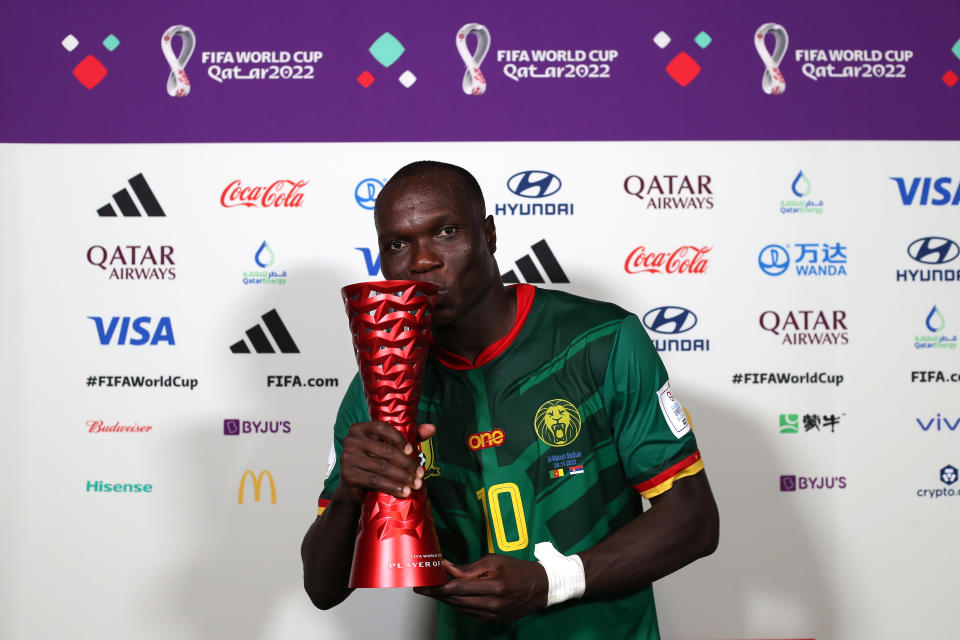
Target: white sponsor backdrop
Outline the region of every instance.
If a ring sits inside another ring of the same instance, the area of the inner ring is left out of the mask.
[[[300,539],[311,521],[326,464],[336,406],[355,368],[338,288],[369,278],[359,247],[376,247],[371,213],[356,204],[353,188],[366,177],[385,179],[409,160],[431,158],[462,164],[478,176],[492,214],[497,203],[530,203],[507,191],[507,177],[527,169],[549,171],[563,180],[560,191],[543,202],[573,202],[574,216],[496,217],[501,271],[545,238],[572,282],[557,287],[617,303],[639,314],[666,304],[694,310],[699,322],[686,336],[709,339],[710,351],[663,353],[675,393],[690,411],[722,515],[719,551],[655,585],[662,630],[665,638],[795,638],[844,639],[955,637],[953,573],[960,498],[920,499],[916,490],[942,488],[940,468],[960,464],[959,431],[921,431],[915,419],[958,418],[960,384],[911,384],[910,370],[960,371],[957,350],[918,351],[912,344],[933,304],[943,312],[948,335],[960,333],[960,300],[957,282],[896,282],[896,270],[920,267],[906,255],[907,244],[922,236],[960,237],[957,207],[903,207],[891,176],[957,176],[956,143],[855,142],[681,143],[274,144],[0,146],[0,190],[5,200],[0,247],[10,270],[2,282],[4,441],[0,455],[6,499],[0,534],[2,628],[5,637],[206,638],[374,637],[420,638],[431,634],[432,605],[407,590],[364,590],[330,613],[313,609],[301,588]],[[711,210],[655,211],[623,191],[627,175],[709,175],[715,205]],[[846,277],[766,276],[758,267],[758,251],[770,244],[839,243],[847,248]],[[172,245],[177,278],[165,281],[116,281],[85,259],[93,245]],[[794,346],[759,328],[758,317],[765,311],[845,311],[849,345]],[[170,317],[176,346],[101,345],[91,316]],[[283,179],[307,181],[302,208],[223,208],[220,193],[236,178],[253,187]],[[626,274],[623,261],[637,246],[668,253],[683,245],[711,246],[705,274]],[[302,353],[233,355],[228,348],[275,307]],[[100,218],[95,211],[142,172],[167,215],[161,218]],[[735,372],[812,372],[843,375],[843,384],[732,384]],[[195,377],[197,389],[87,387],[88,376]],[[265,240],[276,255],[270,270],[287,271],[286,285],[243,286],[241,280]],[[800,169],[811,182],[810,199],[824,202],[824,214],[782,215],[778,211]],[[835,432],[779,433],[781,413],[839,415]],[[223,435],[223,420],[290,421],[291,433]],[[783,474],[844,479],[845,489],[780,492]],[[268,479],[258,503],[248,482],[244,504],[237,504],[240,479],[246,470],[272,472],[278,501],[270,504]],[[339,378],[340,388],[267,387],[267,375]],[[152,494],[89,493],[87,482],[151,483]],[[90,420],[153,426],[149,433],[88,433]]]

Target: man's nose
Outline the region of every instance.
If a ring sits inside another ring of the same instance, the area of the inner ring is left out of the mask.
[[[423,273],[431,271],[442,266],[443,262],[428,241],[422,241],[412,244],[413,254],[410,265],[411,272],[418,273]]]

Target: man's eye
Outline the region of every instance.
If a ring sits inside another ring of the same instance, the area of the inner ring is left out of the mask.
[[[456,232],[457,227],[454,225],[447,225],[441,229],[438,235],[445,236],[451,235]]]
[[[404,247],[404,243],[401,241],[394,241],[388,244],[388,249],[392,251],[399,251]]]

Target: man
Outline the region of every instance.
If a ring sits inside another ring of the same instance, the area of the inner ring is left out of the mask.
[[[496,231],[475,178],[458,166],[421,161],[402,168],[382,190],[374,207],[383,274],[389,279],[425,281],[439,285],[440,293],[434,316],[434,349],[428,364],[419,407],[419,435],[429,456],[424,467],[410,459],[412,448],[393,427],[369,420],[359,380],[355,377],[341,405],[335,427],[335,445],[317,516],[302,543],[305,588],[315,605],[326,610],[346,598],[353,546],[364,492],[375,489],[401,498],[427,485],[449,578],[446,585],[415,589],[438,600],[441,638],[659,638],[651,583],[717,548],[719,515],[684,411],[672,396],[664,367],[636,316],[612,305],[527,285],[503,286],[495,259]],[[653,506],[643,513],[640,496],[648,497]]]

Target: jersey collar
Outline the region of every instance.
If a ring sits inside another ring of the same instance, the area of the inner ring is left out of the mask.
[[[471,362],[465,358],[434,345],[434,350],[440,363],[451,369],[460,370],[474,369],[489,363],[503,353],[512,343],[524,325],[532,306],[536,290],[535,286],[520,283],[512,286],[516,293],[516,318],[513,326],[508,333],[479,353],[475,361]]]

